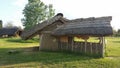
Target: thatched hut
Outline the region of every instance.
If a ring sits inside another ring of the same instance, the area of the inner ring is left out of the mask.
[[[72,51],[85,53],[92,54],[99,54],[100,56],[104,56],[105,50],[104,52],[105,48],[105,38],[103,37],[108,36],[113,34],[112,28],[110,24],[110,22],[112,19],[112,17],[108,16],[110,17],[104,17],[94,18],[94,17],[92,18],[78,19],[66,21],[69,22],[59,27],[52,32],[52,35],[56,36],[57,38],[58,36],[59,41],[59,45],[57,45],[61,48],[59,49],[65,50],[63,49],[68,50],[72,50]],[[97,42],[87,42],[87,40],[91,37],[98,37],[99,42],[95,43]],[[81,42],[76,42],[74,39],[74,37],[78,37],[84,40],[84,43],[83,41]],[[68,41],[63,41],[63,38],[67,40]],[[66,47],[62,45],[67,45]]]
[[[24,31],[22,35],[20,36],[24,39],[28,39],[38,34],[40,35],[40,50],[50,50],[55,51],[60,50],[64,50],[83,53],[96,54],[100,54],[98,55],[104,56],[104,50],[105,42],[105,38],[104,38],[105,36],[112,35],[113,34],[112,27],[111,28],[110,22],[112,19],[112,17],[110,16],[106,17],[102,17],[94,18],[95,17],[87,18],[83,18],[71,20],[66,19],[61,16],[63,15],[58,15],[54,17],[39,24],[30,29],[31,30]],[[97,37],[99,38],[99,42],[98,43],[94,43],[88,42],[86,41],[90,38],[88,37]],[[83,42],[78,42],[74,41],[74,37],[78,37],[84,40]]]
[[[22,30],[16,27],[12,27],[14,28],[1,28],[0,31],[0,37],[15,37],[20,36],[20,35],[22,32]]]

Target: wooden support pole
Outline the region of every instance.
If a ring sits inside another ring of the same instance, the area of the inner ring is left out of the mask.
[[[87,39],[85,39],[85,46],[84,44],[85,48],[85,50],[84,48],[85,52],[86,54],[86,49],[87,43]]]
[[[104,50],[105,56],[107,52],[106,47],[107,41],[104,36],[105,45],[104,46]]]
[[[72,47],[72,51],[74,51],[74,40],[72,36],[72,42],[71,43]]]
[[[58,49],[61,50],[61,44],[60,37],[58,37],[57,41],[58,39]]]
[[[74,42],[73,37],[68,37],[68,44],[71,48],[71,51],[73,51],[73,47],[75,46],[73,46]]]
[[[90,46],[91,52],[89,53],[93,54],[92,45],[92,43],[90,43]]]
[[[41,50],[42,46],[41,47],[43,35],[44,34],[40,35],[39,34],[40,41],[39,46],[39,50]]]
[[[105,42],[105,38],[103,37],[101,37],[101,41],[102,43],[101,47],[102,53],[101,51],[101,56],[104,57],[105,49],[104,51]]]

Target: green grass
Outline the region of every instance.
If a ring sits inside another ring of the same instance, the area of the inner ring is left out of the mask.
[[[106,38],[107,40],[107,50],[108,56],[115,57],[120,57],[120,37],[116,38],[112,37],[113,38]]]
[[[90,38],[86,41],[89,42],[93,42],[98,43],[99,41],[98,37],[88,37]],[[80,38],[74,37],[74,41],[83,42],[84,42],[84,40]]]
[[[107,57],[103,58],[98,58],[83,56],[79,54],[70,53],[64,52],[65,53],[61,52],[47,52],[43,51],[45,52],[39,51],[33,51],[25,49],[25,48],[37,46],[39,45],[39,39],[28,40],[26,41],[22,40],[19,38],[10,38],[0,39],[0,68],[2,68],[3,66],[3,68],[7,67],[11,68],[15,67],[16,68],[23,67],[27,68],[26,67],[30,68],[28,67],[37,68],[120,68],[120,38],[112,38],[108,37],[106,38],[107,40],[107,55],[108,53]],[[7,52],[11,50],[16,50],[19,52],[17,53],[10,54]]]

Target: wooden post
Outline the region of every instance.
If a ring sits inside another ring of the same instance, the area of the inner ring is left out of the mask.
[[[107,53],[106,49],[107,39],[106,41],[104,36],[105,45],[104,46],[104,52],[106,56],[106,51]]]
[[[74,42],[73,37],[68,37],[68,44],[71,48],[72,52],[73,50],[73,46]]]
[[[40,41],[39,46],[39,50],[41,50],[42,46],[41,47],[43,35],[39,35]]]
[[[87,39],[85,39],[85,46],[84,44],[85,48],[85,50],[84,48],[85,52],[86,54],[86,49],[87,43]]]
[[[58,49],[61,50],[61,44],[60,37],[58,37],[57,41],[58,39]]]
[[[72,47],[72,51],[74,51],[74,38],[72,36],[72,42],[71,43]]]
[[[106,44],[105,41],[105,37],[103,37],[103,58],[105,55],[105,48]]]
[[[104,57],[105,49],[104,51],[105,42],[105,38],[103,37],[101,37],[101,41],[102,43],[101,48],[102,52],[101,53],[101,57]]]
[[[90,43],[91,54],[93,54],[92,45],[94,44]]]

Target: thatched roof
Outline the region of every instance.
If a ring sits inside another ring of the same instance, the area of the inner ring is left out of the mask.
[[[66,21],[70,23],[68,23],[63,25],[53,31],[52,34],[56,36],[67,35],[85,35],[100,36],[104,36],[113,34],[112,28],[110,24],[110,22],[112,19],[112,17],[110,16],[106,17],[102,17],[96,18],[93,17],[89,18],[82,19],[84,18],[72,20]]]
[[[57,15],[50,19],[43,21],[43,22],[36,25],[31,28],[32,29],[26,30],[24,31],[21,36],[22,39],[26,40],[33,37],[39,33],[41,32],[39,31],[41,31],[46,27],[56,22],[56,21],[60,21],[59,20],[63,22],[63,24],[66,20],[66,19],[62,17],[64,16],[60,14],[58,15]]]
[[[16,28],[1,28],[0,31],[0,36],[6,35],[10,36],[14,36],[20,29],[15,27]]]

